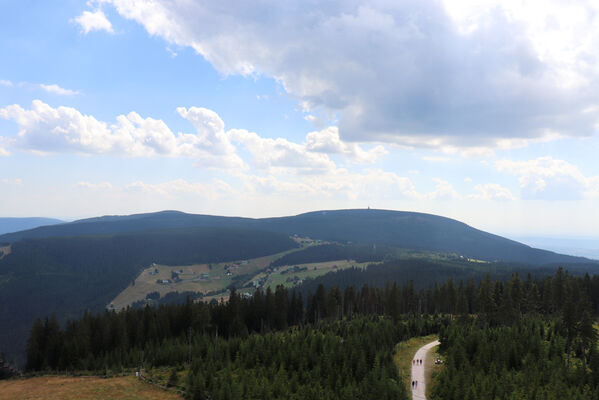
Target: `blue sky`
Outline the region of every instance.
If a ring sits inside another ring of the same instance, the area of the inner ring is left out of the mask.
[[[369,207],[428,212],[455,218],[482,229],[507,235],[599,236],[599,139],[596,134],[599,120],[599,7],[592,2],[442,1],[401,1],[259,2],[175,0],[94,0],[86,2],[0,1],[0,208],[2,216],[42,216],[70,218],[176,209],[188,212],[259,217],[295,214],[309,210]]]

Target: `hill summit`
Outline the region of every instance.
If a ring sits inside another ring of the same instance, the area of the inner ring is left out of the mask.
[[[582,257],[574,257],[534,248],[506,238],[479,230],[457,220],[430,214],[413,212],[370,209],[350,209],[346,210],[326,210],[310,212],[294,216],[271,218],[250,218],[215,216],[170,211],[122,216],[108,216],[79,220],[69,223],[47,226],[8,234],[0,235],[0,242],[10,243],[29,238],[43,238],[65,236],[96,235],[143,232],[154,230],[202,227],[252,229],[309,237],[321,240],[391,246],[402,248],[456,253],[461,256],[488,261],[499,261],[523,263],[537,265],[568,263],[586,263],[592,261]]]

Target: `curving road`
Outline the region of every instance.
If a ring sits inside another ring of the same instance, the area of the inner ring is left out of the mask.
[[[413,358],[411,377],[412,382],[417,382],[417,384],[412,386],[412,396],[413,400],[426,400],[425,368],[427,355],[430,349],[440,344],[438,340],[425,345],[419,349],[416,353]],[[419,360],[422,360],[422,363],[420,364]]]

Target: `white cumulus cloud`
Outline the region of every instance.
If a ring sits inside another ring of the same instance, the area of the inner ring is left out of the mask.
[[[523,199],[563,200],[576,200],[586,198],[594,198],[599,196],[599,176],[585,176],[577,166],[565,161],[546,156],[531,160],[522,161],[500,160],[495,163],[498,171],[512,174],[518,177]]]
[[[284,169],[293,169],[300,173],[321,173],[335,168],[335,164],[326,153],[309,152],[305,145],[295,143],[283,138],[264,138],[255,133],[244,130],[230,130],[230,137],[234,142],[242,144],[252,156],[252,163],[256,168],[264,170],[273,171]]]
[[[85,154],[113,154],[137,157],[163,156],[168,157],[189,157],[194,159],[198,165],[219,168],[242,168],[244,164],[229,141],[224,129],[224,124],[214,112],[200,108],[178,109],[180,115],[191,122],[197,130],[196,134],[184,133],[174,134],[163,121],[150,118],[144,118],[134,112],[118,116],[115,123],[110,125],[89,115],[85,115],[71,107],[53,107],[39,100],[33,100],[31,109],[27,110],[18,105],[12,105],[0,109],[0,118],[12,120],[17,123],[20,129],[18,135],[11,142],[13,147],[44,153],[53,153],[70,152]]]
[[[99,9],[93,11],[85,11],[77,17],[72,20],[81,27],[81,31],[85,34],[94,31],[105,31],[109,33],[114,33],[114,31],[111,22],[107,18],[103,11]]]
[[[364,150],[357,144],[353,142],[345,142],[340,139],[338,127],[329,127],[322,130],[309,133],[306,137],[307,141],[307,149],[314,152],[319,152],[331,154],[342,154],[357,162],[364,163],[372,163],[382,156],[388,153],[382,145],[378,145],[370,150]]]
[[[433,200],[445,200],[460,199],[461,197],[459,194],[449,182],[438,178],[434,178],[433,181],[436,183],[435,188],[432,192],[426,194],[426,198]]]
[[[492,200],[516,200],[516,197],[512,193],[509,188],[493,183],[488,183],[486,184],[478,184],[474,186],[475,193],[467,196],[471,199]]]
[[[108,0],[122,17],[139,22],[153,36],[160,36],[169,44],[191,47],[223,74],[264,75],[275,79],[286,91],[294,96],[304,111],[319,109],[330,115],[340,115],[339,132],[343,140],[363,142],[389,142],[404,146],[427,147],[449,151],[469,149],[465,154],[489,154],[489,149],[524,146],[532,140],[593,134],[599,118],[599,111],[590,107],[599,103],[599,61],[595,51],[599,43],[599,4],[588,0],[529,2],[492,0],[487,2],[459,1],[331,1],[307,4],[298,0],[285,2],[270,0],[254,3],[231,1],[208,2],[196,0]]]

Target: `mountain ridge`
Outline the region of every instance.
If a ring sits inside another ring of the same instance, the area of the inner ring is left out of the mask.
[[[207,227],[254,229],[309,237],[331,241],[364,243],[414,249],[456,253],[465,257],[491,261],[517,262],[537,265],[567,263],[594,263],[595,261],[582,257],[570,256],[532,247],[504,237],[480,230],[455,219],[431,214],[407,211],[368,209],[342,209],[313,211],[292,216],[261,218],[236,217],[201,214],[193,214],[172,210],[126,215],[109,215],[84,219],[58,225],[44,226],[22,231],[0,235],[0,242],[14,242],[24,239],[63,236],[96,235],[106,235],[141,232],[149,230],[178,228]]]
[[[37,227],[64,223],[65,221],[53,218],[37,217],[0,217],[0,235],[3,234],[17,232],[25,230],[33,229]]]

